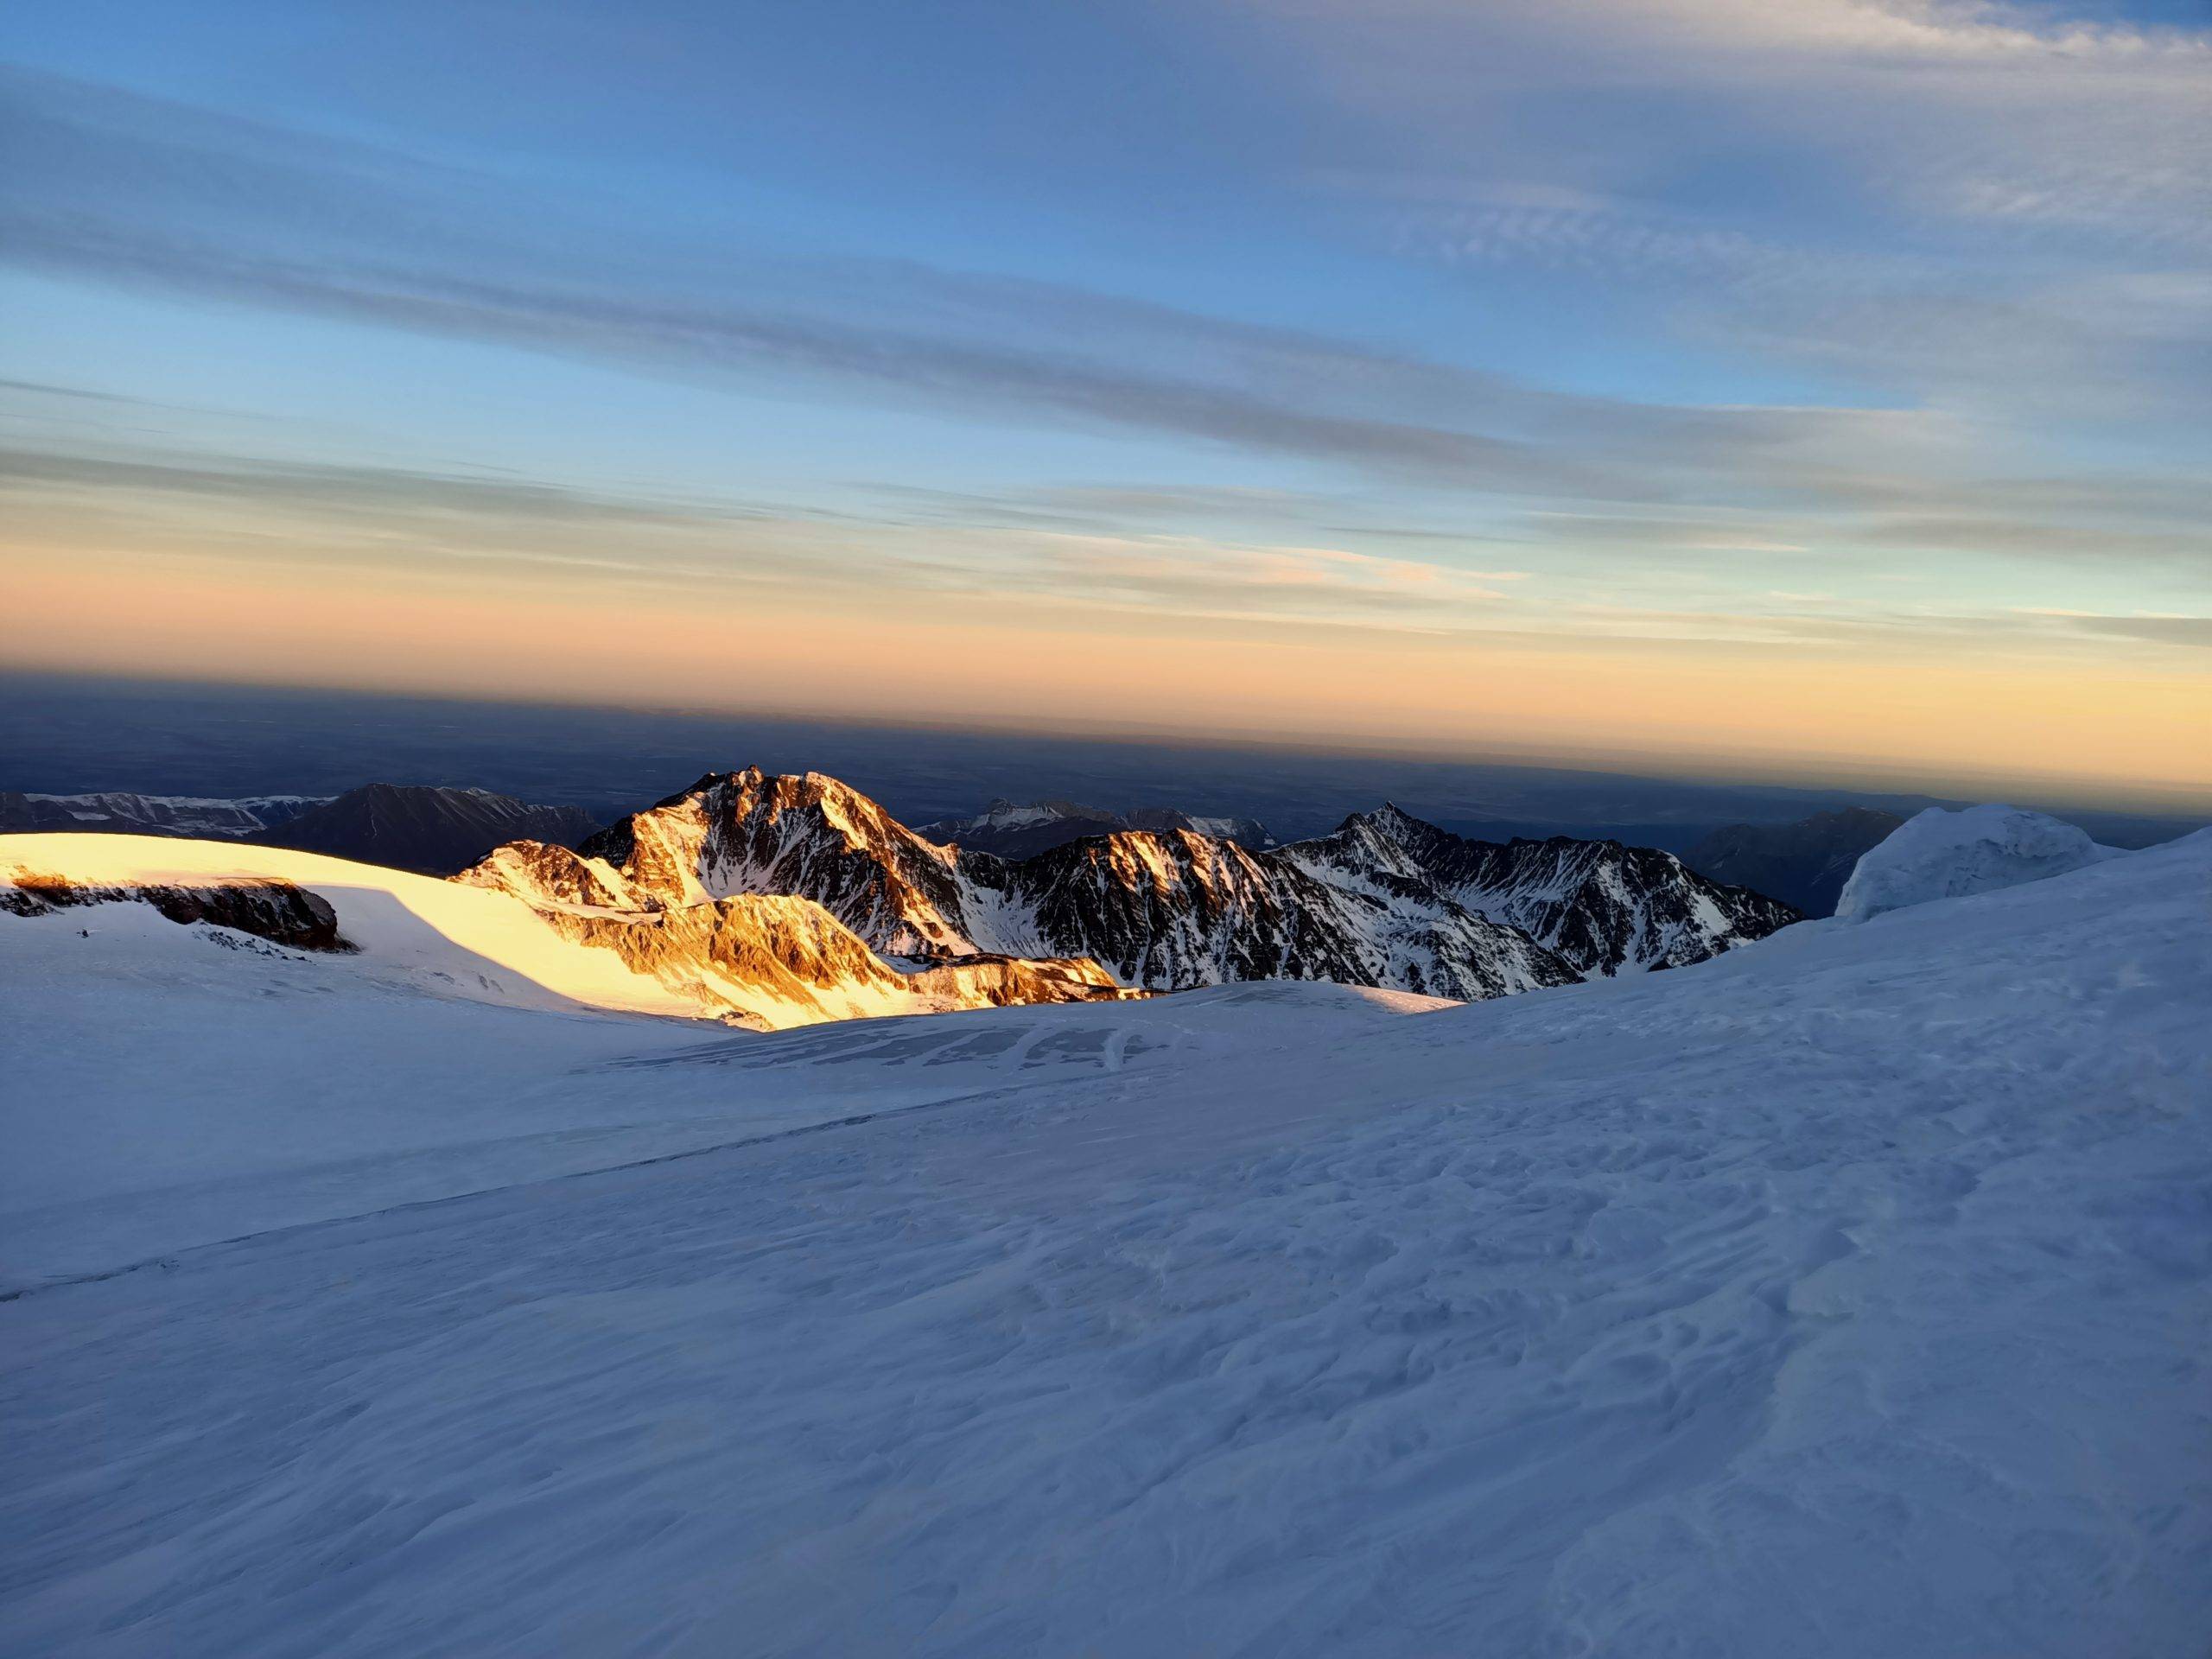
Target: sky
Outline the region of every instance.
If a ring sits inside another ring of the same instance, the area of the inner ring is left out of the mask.
[[[2160,803],[2212,802],[2212,7],[2188,0],[2024,5],[1841,0],[1204,0],[1112,4],[329,0],[33,3],[0,16],[0,666],[1327,745],[1770,776],[2031,785]]]

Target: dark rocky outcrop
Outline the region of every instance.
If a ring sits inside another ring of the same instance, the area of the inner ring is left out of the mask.
[[[231,929],[296,949],[331,952],[351,951],[354,947],[340,936],[334,908],[320,895],[283,880],[246,878],[195,885],[94,886],[74,883],[60,876],[22,872],[10,887],[0,887],[0,909],[22,916],[43,915],[68,907],[130,902],[143,902],[170,920],[182,925],[202,923]]]

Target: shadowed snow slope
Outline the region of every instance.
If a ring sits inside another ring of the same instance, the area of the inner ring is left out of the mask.
[[[2062,874],[2115,855],[2121,850],[2097,845],[2079,828],[2044,815],[1997,804],[1950,810],[1932,807],[1912,817],[1861,856],[1840,893],[1834,913],[1840,920],[1862,921],[1885,912],[1940,899],[1991,891]]]
[[[378,1208],[417,1190],[388,1171],[363,1179],[350,1218],[197,1249],[99,1282],[53,1285],[0,1306],[0,1653],[20,1655],[717,1654],[2105,1656],[2192,1652],[2212,1624],[2212,833],[2012,889],[1922,905],[1867,927],[1794,926],[1753,950],[1657,974],[1401,1018],[1324,987],[1242,986],[1132,1005],[1008,1010],[672,1045],[662,1027],[391,998],[342,1061],[372,1071],[380,1050],[404,1099],[378,1104],[365,1084],[330,1099],[345,1156],[448,1138],[491,1190],[425,1207]],[[290,1007],[181,966],[193,929],[152,969],[86,957],[69,966],[62,918],[5,922],[0,938],[47,939],[23,971],[32,1019],[9,1021],[10,1141],[45,1160],[21,1192],[152,1185],[133,1140],[166,1110],[286,1124],[304,1141],[323,1109],[317,1032],[353,1019],[340,992],[302,992]],[[646,1165],[635,1157],[670,1125],[715,1119],[696,1155]],[[553,1155],[540,1127],[587,1126],[617,1168],[543,1179],[589,1157],[585,1141]],[[225,1179],[225,1159],[179,1134],[163,1181]],[[241,1192],[289,1177],[263,1159],[269,1134],[235,1135]],[[291,1218],[349,1213],[342,1182],[289,1198]],[[101,1102],[115,1132],[35,1128]]]

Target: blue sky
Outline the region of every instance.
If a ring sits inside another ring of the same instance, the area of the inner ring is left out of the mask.
[[[1248,0],[1216,5],[110,4],[16,9],[0,25],[9,167],[0,185],[1,430],[16,590],[79,620],[0,643],[14,663],[868,714],[1386,741],[1432,748],[2069,774],[2205,789],[2212,619],[2212,20],[2202,7],[1573,0],[1541,7]]]

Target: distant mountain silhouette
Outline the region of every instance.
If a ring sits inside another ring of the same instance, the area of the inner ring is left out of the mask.
[[[1783,824],[1735,824],[1716,830],[1683,856],[1685,864],[1712,879],[1747,887],[1786,902],[1811,918],[1833,915],[1840,892],[1859,859],[1905,822],[1897,813],[1854,806]]]
[[[579,808],[529,804],[479,789],[374,784],[348,791],[283,823],[243,836],[248,842],[308,851],[427,874],[449,875],[472,865],[494,847],[510,841],[531,840],[568,846],[597,829],[594,817]]]

